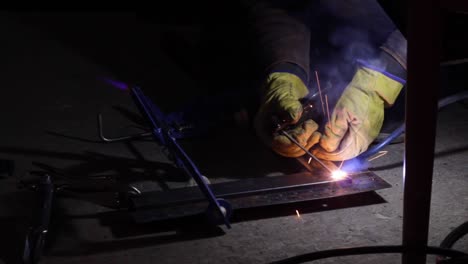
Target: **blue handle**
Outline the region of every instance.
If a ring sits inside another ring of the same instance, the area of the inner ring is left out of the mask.
[[[163,114],[143,93],[139,87],[134,87],[131,91],[136,103],[140,110],[148,120],[152,127],[152,132],[154,136],[162,145],[166,146],[173,155],[178,166],[182,168],[187,174],[195,180],[198,186],[210,204],[210,208],[214,208],[215,213],[219,214],[227,228],[231,228],[230,224],[227,218],[223,213],[221,207],[211,189],[205,182],[200,172],[194,163],[183,149],[177,142],[176,138],[172,134],[172,130],[165,122],[166,119]]]

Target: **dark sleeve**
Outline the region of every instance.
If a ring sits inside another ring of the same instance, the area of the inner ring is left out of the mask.
[[[390,74],[399,78],[406,81],[407,77],[406,67],[407,63],[407,42],[403,35],[397,29],[395,31],[391,33],[381,47],[380,60],[385,63],[386,67],[385,71]]]
[[[297,74],[307,85],[309,77],[309,60],[310,38],[310,31],[306,24],[306,18],[307,8],[301,3],[305,1],[281,1],[281,5],[274,1],[252,1],[247,7],[249,34],[252,41],[252,48],[256,57],[256,62],[264,74],[281,71]]]
[[[399,30],[394,30],[396,31],[392,32],[381,47],[381,49],[387,53],[391,56],[406,70],[407,60],[407,43],[406,39],[401,33]]]

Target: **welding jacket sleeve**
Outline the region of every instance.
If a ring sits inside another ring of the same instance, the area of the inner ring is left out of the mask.
[[[407,63],[407,43],[406,39],[399,30],[394,30],[388,37],[384,43],[380,47],[382,51],[391,56],[394,61],[398,62],[402,69],[390,69],[390,71],[394,70],[400,72],[395,72],[395,75],[402,77],[404,77],[400,75],[406,75]]]
[[[352,0],[344,1],[322,1],[317,5],[316,1],[299,0],[283,1],[252,1],[244,0],[244,6],[247,10],[249,25],[248,29],[253,51],[256,57],[257,68],[267,75],[273,72],[286,72],[294,74],[300,78],[307,87],[309,83],[310,65],[310,51],[313,40],[311,32],[318,29],[310,29],[314,14],[311,9],[321,8],[320,5],[329,6],[324,9],[330,9],[330,6],[341,6],[336,12],[331,14],[341,20],[360,25],[371,35],[390,34],[384,37],[378,37],[383,43],[379,44],[381,51],[386,53],[394,59],[406,71],[406,40],[389,19],[377,19],[386,16],[382,9],[373,1]],[[371,24],[369,20],[377,20]],[[368,11],[361,11],[367,7]]]
[[[307,25],[306,19],[307,10],[302,1],[250,1],[246,6],[248,15],[250,39],[253,40],[252,45],[255,52],[257,67],[263,71],[262,74],[267,75],[273,72],[286,72],[291,73],[297,76],[307,85],[309,77],[309,60],[310,38],[310,30]]]

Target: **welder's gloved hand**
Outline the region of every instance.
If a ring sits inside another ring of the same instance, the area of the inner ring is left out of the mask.
[[[299,123],[292,129],[286,130],[290,136],[291,136],[306,149],[308,150],[312,147],[319,142],[321,135],[318,131],[318,125],[315,121],[311,120],[306,120],[306,121]],[[283,135],[279,134],[274,134],[271,148],[277,153],[283,156],[288,157],[297,157],[301,156],[306,153],[294,143],[287,137]]]
[[[360,66],[338,101],[328,122],[324,130],[324,134],[319,143],[320,147],[315,149],[313,152],[318,158],[327,160],[336,161],[347,160],[355,157],[367,150],[368,147],[378,135],[383,124],[384,116],[384,107],[392,106],[404,85],[404,81],[394,76],[388,74],[384,74],[380,71],[371,67]]]
[[[297,157],[303,155],[305,152],[298,147],[286,137],[275,132],[276,126],[278,122],[287,123],[295,126],[289,132],[294,138],[306,148],[309,149],[319,141],[321,133],[317,132],[318,126],[313,120],[308,120],[302,123],[298,123],[303,111],[302,105],[300,99],[304,98],[309,92],[302,80],[294,74],[282,72],[276,72],[270,74],[267,78],[262,89],[263,94],[261,106],[255,118],[254,124],[256,132],[265,145],[270,147],[277,153],[283,156],[290,157]]]

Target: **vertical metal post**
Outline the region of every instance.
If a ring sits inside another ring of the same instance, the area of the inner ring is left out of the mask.
[[[406,98],[406,132],[404,178],[403,238],[403,245],[409,250],[402,255],[402,264],[426,264],[426,256],[423,251],[427,245],[429,224],[433,169],[435,138],[437,115],[437,98],[439,85],[440,23],[439,1],[431,0],[409,0],[408,5],[408,30],[407,34],[408,44],[408,86]]]

